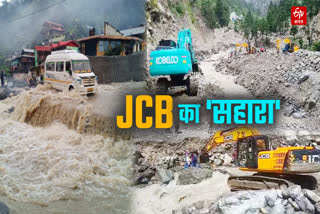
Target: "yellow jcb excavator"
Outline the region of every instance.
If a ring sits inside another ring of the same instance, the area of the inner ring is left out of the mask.
[[[228,180],[228,184],[231,190],[235,191],[238,190],[251,189],[256,190],[261,189],[278,188],[283,185],[288,187],[294,183],[300,185],[304,188],[315,189],[317,185],[317,181],[313,176],[305,174],[320,172],[320,150],[310,146],[301,146],[279,147],[274,150],[272,150],[268,140],[268,137],[260,134],[258,130],[246,127],[241,127],[222,131],[218,131],[209,141],[203,150],[200,158],[201,162],[206,162],[208,159],[208,152],[215,147],[228,142],[233,142],[236,154],[235,157],[235,162],[240,167],[239,170],[257,172],[251,176],[230,176]]]

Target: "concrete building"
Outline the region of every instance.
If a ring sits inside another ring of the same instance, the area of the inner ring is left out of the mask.
[[[42,36],[44,37],[44,41],[45,41],[48,43],[52,43],[61,41],[65,39],[65,34],[64,27],[63,25],[52,22],[45,22],[43,25],[41,32]]]
[[[88,56],[113,56],[120,55],[122,56],[131,54],[136,52],[140,52],[142,50],[141,45],[143,41],[140,38],[136,37],[115,36],[105,35],[94,35],[96,36],[91,36],[77,40],[80,44],[80,52]]]

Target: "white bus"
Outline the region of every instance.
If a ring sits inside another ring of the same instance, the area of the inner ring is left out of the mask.
[[[84,95],[87,94],[95,94],[97,89],[97,79],[91,68],[89,60],[86,56],[73,50],[62,50],[53,52],[46,58],[45,65],[45,82],[49,83],[52,87],[58,90],[64,90],[66,89],[70,91],[75,90]]]

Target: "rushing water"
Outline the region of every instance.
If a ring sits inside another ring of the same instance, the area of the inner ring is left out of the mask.
[[[92,120],[85,99],[79,98],[70,98],[70,105],[68,105],[68,97],[63,97],[63,104],[54,98],[61,95],[41,89],[37,89],[31,92],[26,92],[16,97],[9,99],[0,102],[0,199],[8,205],[13,213],[99,213],[116,214],[129,213],[130,195],[129,190],[132,179],[132,162],[131,155],[134,148],[126,141],[116,141],[103,135],[104,127],[107,123],[102,122],[97,116]],[[14,113],[4,112],[13,105],[15,108]]]

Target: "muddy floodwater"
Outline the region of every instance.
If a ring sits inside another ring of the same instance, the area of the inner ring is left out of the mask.
[[[10,207],[12,213],[113,213],[118,214],[129,213],[130,205],[130,189],[132,178],[132,159],[133,147],[128,141],[111,138],[104,134],[107,128],[110,134],[114,134],[111,125],[106,128],[108,124],[106,115],[101,116],[91,113],[95,111],[88,99],[53,91],[43,87],[21,93],[17,96],[0,102],[0,177],[0,199]],[[14,111],[9,113],[8,109],[14,107]],[[99,99],[99,95],[96,96],[93,100]]]

